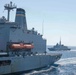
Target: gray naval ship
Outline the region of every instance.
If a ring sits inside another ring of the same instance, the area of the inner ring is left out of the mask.
[[[61,45],[61,40],[60,38],[60,42],[56,44],[56,45],[51,48],[47,48],[51,51],[65,51],[72,50],[66,46],[65,47],[62,43]]]
[[[7,19],[3,16],[4,17],[0,18],[0,75],[7,74],[21,73],[27,71],[35,69],[40,69],[38,68],[46,67],[46,66],[54,64],[54,62],[58,61],[61,57],[61,54],[47,54],[46,51],[46,40],[44,39],[43,38],[41,34],[34,30],[34,28],[33,28],[30,30],[27,29],[27,25],[26,21],[25,10],[21,8],[18,8],[10,2],[10,4],[5,4],[4,6],[8,13],[7,18]],[[16,11],[15,22],[10,22],[9,18],[10,16],[10,11],[16,8]]]

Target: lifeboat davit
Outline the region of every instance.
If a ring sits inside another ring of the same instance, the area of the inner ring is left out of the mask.
[[[19,44],[12,44],[11,47],[13,49],[30,49],[34,48],[34,45],[32,44],[25,44],[21,43]]]

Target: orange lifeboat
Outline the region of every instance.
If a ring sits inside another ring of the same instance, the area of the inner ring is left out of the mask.
[[[24,48],[29,49],[35,48],[34,47],[34,45],[30,44],[24,44]]]
[[[19,44],[12,44],[11,47],[13,49],[30,49],[34,48],[34,45],[32,44],[25,44],[21,43]]]

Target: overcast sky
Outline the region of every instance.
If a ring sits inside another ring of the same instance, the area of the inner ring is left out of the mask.
[[[42,28],[43,26],[44,35],[43,37],[47,39],[47,44],[50,45],[54,45],[58,42],[59,42],[61,36],[62,44],[69,46],[76,46],[76,0],[11,0],[11,1],[17,5],[17,7],[25,9],[26,13],[26,14],[28,29],[32,29],[33,26],[35,29],[36,30],[42,34]],[[4,15],[4,16],[8,17],[5,15],[7,15],[7,11],[4,11],[4,6],[3,8],[4,4],[11,2],[10,1],[10,0],[1,0],[0,3],[0,17]],[[15,14],[15,11],[11,11],[10,21],[14,21],[15,17],[14,18]]]

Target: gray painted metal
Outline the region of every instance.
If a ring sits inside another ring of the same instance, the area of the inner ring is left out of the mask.
[[[11,60],[11,64],[10,65],[6,65],[2,66],[0,64],[0,74],[5,74],[17,72],[29,70],[38,68],[46,66],[52,64],[58,60],[60,59],[61,55],[62,54],[56,54],[58,55],[52,54],[54,55],[50,54],[51,55],[44,54],[42,53],[46,52],[46,40],[44,39],[43,38],[41,34],[34,30],[34,28],[31,29],[33,30],[28,30],[27,27],[26,19],[25,14],[25,10],[21,8],[17,8],[16,13],[15,22],[10,22],[5,19],[5,17],[0,18],[0,52],[7,52],[9,56],[5,57],[4,55],[4,57],[0,57],[0,61],[5,60]],[[31,50],[32,54],[31,54],[24,55],[22,54],[26,52],[24,50],[20,51],[16,50],[18,51],[13,51],[9,48],[9,44],[11,43],[15,43],[13,42],[21,43],[19,42],[26,43],[32,43],[34,44],[34,48],[32,49]],[[41,53],[43,54],[40,54]],[[18,54],[20,55],[17,55]]]
[[[60,59],[61,55],[59,54],[53,55],[49,54],[51,55],[42,55],[28,56],[24,56],[26,57],[21,56],[9,57],[4,57],[0,58],[0,62],[2,60],[11,60],[11,64],[6,66],[0,66],[0,74],[4,74],[13,73],[24,71],[25,71],[38,68],[50,65],[54,63],[55,62]]]

